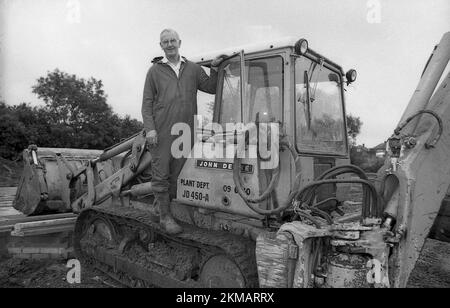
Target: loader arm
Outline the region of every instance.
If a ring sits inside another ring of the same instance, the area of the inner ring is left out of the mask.
[[[115,145],[103,151],[95,150],[52,148],[39,148],[34,144],[23,151],[24,167],[21,179],[15,198],[14,207],[27,215],[39,215],[47,213],[59,213],[72,211],[78,213],[82,210],[118,197],[126,185],[150,166],[151,156],[146,146],[146,132],[142,131]],[[151,183],[145,178],[139,187],[130,187],[132,194],[139,193],[145,193],[151,190]]]
[[[124,186],[150,166],[151,162],[151,156],[146,146],[146,133],[143,131],[131,138],[106,150],[97,158],[90,161],[85,168],[85,172],[87,180],[88,191],[71,203],[72,210],[76,213],[80,212],[82,209],[91,207],[112,199],[120,197],[120,194]],[[129,160],[118,170],[110,176],[101,181],[95,177],[98,173],[97,166],[98,163],[112,158],[126,151],[130,151]],[[151,182],[143,183],[144,188],[140,185],[140,190],[151,191]]]

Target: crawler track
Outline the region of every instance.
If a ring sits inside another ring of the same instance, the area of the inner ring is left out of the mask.
[[[122,284],[132,287],[147,287],[151,286],[168,287],[205,287],[214,286],[209,282],[205,282],[203,268],[205,264],[215,256],[222,256],[236,264],[239,272],[238,285],[242,287],[258,287],[258,282],[255,257],[255,243],[245,238],[224,232],[202,229],[195,226],[183,224],[184,232],[175,236],[167,235],[159,228],[159,224],[153,222],[150,214],[144,211],[125,207],[97,207],[92,209],[87,209],[80,213],[75,227],[74,244],[76,256],[84,263],[94,266]],[[93,230],[98,228],[98,222],[108,230],[108,239],[97,236]]]

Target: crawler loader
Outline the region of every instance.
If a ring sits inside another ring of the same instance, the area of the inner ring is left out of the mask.
[[[450,182],[450,75],[442,76],[450,55],[450,32],[445,34],[430,56],[416,89],[397,127],[387,142],[385,163],[374,179],[369,179],[363,170],[349,163],[349,147],[347,138],[344,95],[346,86],[357,78],[355,69],[345,73],[340,66],[308,46],[308,40],[290,38],[268,43],[227,50],[191,59],[208,71],[212,60],[220,53],[230,55],[219,65],[216,95],[198,92],[199,113],[203,115],[196,133],[197,138],[176,183],[177,197],[171,201],[171,211],[185,231],[176,235],[166,234],[149,210],[153,205],[151,178],[151,160],[145,130],[103,151],[39,148],[33,145],[24,151],[25,168],[16,197],[15,207],[28,215],[56,212],[73,212],[78,214],[74,232],[74,246],[78,259],[97,268],[126,285],[134,287],[158,286],[163,287],[405,287],[428,234],[448,240],[448,220],[440,213],[449,212],[445,198]],[[361,202],[347,202],[350,187],[361,187]],[[219,147],[232,155],[213,156],[196,148]],[[237,155],[239,149],[256,149],[256,156]],[[261,143],[269,146],[269,156],[259,152]],[[230,129],[228,123],[244,125]]]

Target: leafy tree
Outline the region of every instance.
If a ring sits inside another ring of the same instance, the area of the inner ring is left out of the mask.
[[[45,105],[32,107],[28,104],[24,103],[12,106],[0,101],[0,156],[10,159],[14,159],[30,144],[36,144],[41,147],[56,147],[102,149],[113,145],[121,140],[130,136],[143,129],[142,123],[127,116],[122,118],[113,112],[111,107],[107,103],[107,97],[104,92],[102,82],[91,77],[87,80],[55,69],[44,77],[40,77],[32,88],[34,93],[43,100]]]
[[[106,121],[112,116],[112,109],[106,102],[106,96],[102,88],[102,84],[101,80],[97,80],[92,77],[88,80],[55,69],[53,72],[49,72],[46,77],[41,77],[37,80],[37,84],[32,87],[33,91],[38,97],[44,101],[46,109],[50,122],[50,130],[54,138],[54,142],[59,145],[67,143],[63,140],[68,139],[73,146],[82,148],[102,146],[101,136],[97,136],[97,141],[94,135],[103,133],[102,129],[95,129],[96,126],[104,126]]]
[[[54,146],[49,143],[51,131],[49,125],[52,122],[48,113],[45,108],[35,106],[31,107],[29,104],[23,103],[18,105],[12,106],[10,108],[11,112],[15,114],[15,116],[19,122],[23,124],[26,129],[26,139],[29,144],[38,144],[41,146],[49,147],[47,146]]]
[[[33,93],[37,94],[38,98],[43,99],[48,110],[56,122],[71,125],[75,128],[79,128],[82,124],[90,122],[96,122],[112,114],[112,109],[106,102],[107,97],[102,89],[103,85],[101,80],[97,80],[92,77],[87,80],[80,78],[73,74],[71,75],[56,69],[52,72],[49,72],[46,77],[41,77],[37,80],[37,84],[32,87]]]
[[[7,106],[4,102],[0,102],[0,156],[6,158],[10,159],[14,159],[17,157],[17,153],[21,151],[27,144],[26,133],[26,129],[24,125],[20,122],[15,114],[8,105]]]
[[[359,133],[360,133],[361,127],[363,123],[360,119],[359,117],[353,116],[350,114],[346,116],[347,128],[347,132],[350,139],[350,142],[352,146],[356,145],[356,138]]]
[[[75,75],[66,73],[56,69],[44,77],[40,77],[33,88],[33,92],[44,101],[49,121],[49,128],[53,141],[53,146],[100,149],[110,146],[142,129],[142,123],[129,117],[121,118],[113,112],[111,106],[107,104],[107,96],[104,91],[102,81],[92,77],[88,79],[79,78]]]

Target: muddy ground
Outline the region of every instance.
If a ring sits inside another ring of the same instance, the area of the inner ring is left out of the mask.
[[[66,260],[32,260],[12,258],[4,258],[0,263],[0,287],[3,288],[105,288],[122,287],[121,285],[107,277],[97,270],[88,268],[81,268],[81,283],[72,283],[67,282],[67,275],[70,268],[66,267]]]
[[[450,243],[447,243],[431,239],[427,239],[426,243],[419,259],[409,280],[408,287],[421,288],[450,288]]]
[[[70,269],[66,267],[66,260],[27,260],[11,258],[0,258],[0,288],[107,288],[124,287],[93,268],[81,268],[81,284],[69,284],[66,280],[67,273]],[[420,258],[410,278],[408,287],[415,288],[450,288],[450,243],[445,243],[430,239],[428,239],[425,245]],[[21,164],[0,159],[0,186],[18,186],[19,178],[21,171]]]
[[[33,260],[25,260],[11,258],[0,260],[0,287],[5,288],[118,288],[124,286],[109,278],[97,270],[90,268],[82,268],[81,273],[81,283],[69,284],[66,279],[67,274],[69,270],[66,266],[66,260],[45,260],[41,261]],[[410,278],[408,288],[450,288],[450,243],[443,243],[432,239],[428,239],[420,258]]]

